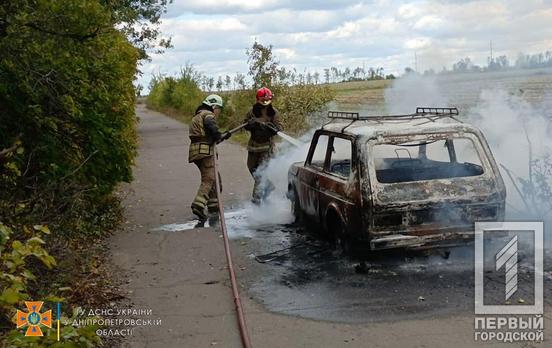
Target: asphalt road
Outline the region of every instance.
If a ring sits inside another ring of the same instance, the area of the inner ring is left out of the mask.
[[[292,226],[280,224],[251,227],[248,220],[247,203],[252,183],[246,165],[246,151],[238,145],[224,143],[220,148],[220,164],[223,181],[225,206],[230,217],[229,226],[234,237],[232,249],[253,347],[472,347],[481,345],[474,341],[474,323],[472,286],[473,276],[470,265],[437,258],[419,260],[394,257],[369,262],[369,269],[361,274],[355,272],[356,261],[339,259],[325,244]],[[127,347],[241,347],[220,231],[211,228],[166,230],[163,226],[186,223],[193,219],[189,207],[199,183],[199,173],[195,165],[187,163],[188,133],[185,125],[139,105],[136,110],[140,118],[139,132],[140,144],[133,183],[125,188],[126,224],[110,239],[113,266],[118,267],[131,308],[151,310],[145,319],[161,319],[161,325],[137,326],[122,344]],[[297,245],[266,263],[258,263],[253,256]],[[504,343],[485,344],[486,347],[547,347],[547,342],[542,344]],[[547,307],[544,333],[547,340],[551,340],[550,313]]]

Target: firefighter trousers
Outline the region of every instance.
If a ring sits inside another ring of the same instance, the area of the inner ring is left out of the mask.
[[[218,202],[216,188],[216,181],[214,165],[214,156],[210,156],[193,162],[198,168],[201,174],[201,182],[194,200],[191,205],[192,212],[201,220],[205,220],[207,216],[205,212],[206,208],[209,213],[218,213]]]
[[[256,204],[260,204],[262,200],[266,199],[270,193],[274,190],[274,186],[270,180],[262,180],[262,172],[271,156],[272,152],[270,151],[263,152],[248,152],[247,165],[250,172],[253,177],[254,181],[254,185],[252,195],[252,202]]]

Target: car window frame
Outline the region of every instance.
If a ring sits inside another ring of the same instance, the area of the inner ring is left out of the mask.
[[[352,176],[353,170],[356,164],[356,160],[354,155],[355,151],[355,145],[354,138],[345,134],[339,133],[333,133],[330,137],[328,142],[327,159],[326,157],[327,162],[327,166],[326,173],[342,180],[347,181],[351,180]],[[331,158],[332,153],[330,150],[333,146],[335,138],[346,140],[350,142],[350,160],[351,162],[350,167],[350,171],[349,176],[346,177],[339,174],[330,170]]]
[[[482,174],[475,176],[473,176],[439,179],[431,179],[434,180],[454,180],[459,179],[474,180],[480,178],[492,178],[496,177],[496,171],[492,164],[488,154],[485,148],[485,138],[479,135],[479,133],[470,131],[466,132],[450,131],[443,131],[439,132],[431,133],[431,135],[441,136],[443,140],[447,138],[456,139],[467,139],[471,141],[475,149],[483,170]],[[432,181],[430,180],[423,180],[403,182],[393,183],[382,183],[377,179],[376,168],[372,155],[374,146],[386,143],[377,138],[370,138],[364,142],[367,164],[367,175],[370,179],[371,185],[376,185],[371,189],[375,190],[378,185],[382,187],[388,185],[405,185],[419,182]],[[412,133],[413,136],[418,137],[426,136],[429,134],[421,133]],[[395,135],[389,135],[392,138],[397,136]],[[411,141],[416,141],[419,139],[414,139]]]
[[[329,149],[330,142],[331,136],[331,132],[317,131],[314,136],[310,146],[308,154],[304,164],[305,167],[314,168],[321,171],[326,171],[327,165],[328,167]],[[328,143],[326,144],[326,148],[323,166],[322,167],[312,164],[312,158],[321,136],[328,136]]]

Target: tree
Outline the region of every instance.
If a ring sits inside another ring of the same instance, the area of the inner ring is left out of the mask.
[[[376,75],[376,72],[374,68],[372,67],[371,66],[368,70],[369,78],[369,80],[374,80]],[[406,69],[405,70],[406,72]]]
[[[457,62],[453,64],[452,70],[455,72],[463,73],[471,70],[473,65],[470,58],[466,56],[466,58],[461,59]]]
[[[18,0],[0,2],[0,159],[0,287],[6,296],[0,296],[0,336],[4,339],[14,313],[15,303],[44,294],[60,297],[59,287],[68,285],[67,269],[55,270],[55,259],[46,252],[61,254],[85,275],[90,271],[77,261],[84,255],[70,254],[75,246],[89,244],[117,224],[119,218],[118,199],[112,192],[119,183],[132,181],[132,164],[136,153],[136,118],[134,108],[138,88],[133,87],[139,60],[147,57],[146,48],[166,48],[170,42],[161,38],[158,29],[159,19],[168,1],[134,0]],[[64,344],[70,346],[94,346],[79,334],[80,329],[65,338]],[[57,279],[55,283],[47,281],[33,282],[27,286],[27,280],[34,279]],[[17,256],[18,261],[7,263],[6,255]],[[15,337],[21,343],[21,332],[13,332],[9,339]],[[30,261],[33,273],[20,267]],[[27,341],[25,345],[45,345],[46,341],[37,342]],[[46,224],[53,230],[51,234],[44,233]],[[7,342],[7,346],[19,346],[13,342]],[[83,242],[86,235],[92,238]]]
[[[271,87],[277,74],[277,72],[279,63],[274,59],[272,51],[272,45],[265,46],[260,43],[255,41],[251,48],[246,51],[248,58],[249,70],[249,74],[252,78],[254,88],[258,88],[264,86]]]
[[[225,85],[227,90],[230,90],[231,88],[232,80],[230,76],[228,75],[226,75],[225,78]]]
[[[223,76],[218,76],[218,78],[216,84],[216,88],[218,92],[222,91],[222,88],[224,83],[222,77]]]
[[[324,73],[325,83],[328,84],[329,84],[330,80],[330,69],[326,68],[324,69]]]
[[[144,87],[143,85],[139,84],[138,83],[135,87],[136,92],[136,96],[139,97],[141,96],[141,92],[143,91]]]
[[[351,73],[351,71],[349,67],[346,67],[343,73],[343,79],[346,81],[348,81],[350,77]]]
[[[203,76],[200,72],[196,70],[192,63],[186,63],[185,66],[180,68],[180,77],[183,79],[189,80],[195,82],[196,84],[200,84]]]
[[[339,72],[337,68],[335,67],[331,67],[330,70],[331,68],[332,78],[333,82],[337,82],[337,80],[339,76]]]
[[[237,73],[234,79],[234,81],[240,90],[245,90],[247,87],[247,85],[245,81],[245,77],[243,74],[239,73]]]
[[[384,68],[382,67],[380,67],[376,69],[376,75],[378,79],[383,79],[384,73]]]
[[[360,79],[360,78],[362,74],[362,68],[358,67],[353,70],[353,78],[356,80]]]
[[[108,1],[102,0],[98,0],[92,1],[88,0],[83,2],[88,5],[98,3],[102,7],[106,14],[109,14],[112,27],[119,27],[129,40],[138,50],[140,54],[139,59],[148,59],[147,49],[155,49],[155,53],[161,53],[165,49],[172,47],[170,38],[162,37],[159,29],[161,16],[166,10],[167,5],[173,2],[173,0],[112,0]],[[98,26],[94,32],[99,33],[102,29]],[[67,6],[71,2],[65,2],[63,6]],[[87,13],[83,11],[83,16]]]

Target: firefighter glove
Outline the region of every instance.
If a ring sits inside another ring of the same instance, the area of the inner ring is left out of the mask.
[[[268,123],[265,124],[266,128],[272,133],[274,134],[272,135],[276,135],[278,132],[278,131],[276,127],[273,123],[268,122]]]
[[[233,133],[231,133],[227,131],[228,132],[224,132],[218,142],[219,143],[230,138],[232,134]]]
[[[252,118],[248,120],[246,128],[248,129],[252,129],[256,127],[258,122],[255,118]]]

